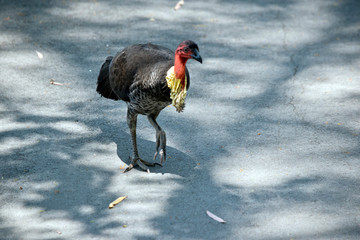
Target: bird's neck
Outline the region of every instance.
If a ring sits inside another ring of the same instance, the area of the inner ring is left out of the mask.
[[[175,54],[174,70],[176,78],[179,79],[181,79],[183,81],[185,80],[186,68],[186,63],[188,59],[184,58],[183,58],[177,54]]]

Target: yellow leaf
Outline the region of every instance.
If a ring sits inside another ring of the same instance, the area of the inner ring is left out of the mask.
[[[116,199],[116,200],[109,204],[109,209],[113,208],[115,206],[122,201],[128,197],[126,196],[122,196],[124,197],[120,197]]]

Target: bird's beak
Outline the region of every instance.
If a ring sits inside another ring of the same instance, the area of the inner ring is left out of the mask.
[[[194,53],[190,55],[191,57],[201,63],[202,63],[202,57],[200,55],[198,50],[196,49],[192,52]]]

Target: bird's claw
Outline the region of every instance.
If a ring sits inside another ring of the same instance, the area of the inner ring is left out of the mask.
[[[130,164],[129,165],[126,169],[125,169],[123,173],[125,173],[129,171],[134,168],[134,164],[132,163]]]
[[[135,167],[135,166],[139,166],[142,170],[147,171],[149,174],[150,172],[150,171],[148,167],[153,167],[157,165],[162,166],[161,164],[157,163],[151,163],[146,161],[139,158],[130,158],[131,160],[131,162],[129,166],[124,170],[124,174],[125,173],[129,171]]]
[[[166,161],[166,151],[163,150],[165,149],[161,149],[159,153],[160,155],[160,164],[161,164]]]
[[[153,160],[155,161],[158,155],[160,155],[160,164],[162,167],[162,163],[166,161],[166,136],[164,131],[159,131],[161,132],[157,133],[156,146],[156,151]]]
[[[160,151],[156,151],[153,159],[155,161],[159,153],[160,157],[160,165],[159,163],[155,163],[157,164],[161,166],[162,166],[163,162],[167,161],[166,160],[166,150],[162,149]]]
[[[154,159],[153,157],[154,161],[155,161],[158,154],[159,153],[160,157],[160,163],[154,163],[160,166],[162,166],[162,163],[166,161],[166,154],[162,148],[159,152],[157,152],[155,152]]]

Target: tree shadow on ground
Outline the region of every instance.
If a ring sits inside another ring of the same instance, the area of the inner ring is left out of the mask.
[[[314,44],[305,44],[294,49],[284,49],[282,41],[275,43],[276,48],[286,59],[277,61],[286,70],[284,75],[269,77],[262,92],[253,96],[233,98],[209,95],[210,90],[217,94],[216,89],[204,90],[202,84],[192,84],[191,95],[195,108],[219,118],[226,111],[213,114],[211,106],[198,105],[198,101],[207,101],[212,98],[214,102],[221,102],[242,112],[228,113],[230,119],[240,119],[236,121],[225,121],[215,129],[206,129],[210,125],[194,121],[194,115],[179,116],[167,110],[161,116],[164,129],[173,136],[173,145],[168,146],[169,158],[163,168],[154,168],[152,177],[159,173],[180,176],[172,180],[178,187],[171,191],[164,204],[164,212],[148,220],[157,237],[136,233],[124,235],[139,239],[159,238],[180,239],[201,239],[208,235],[214,238],[230,238],[235,235],[257,239],[283,239],[284,233],[268,232],[261,238],[257,232],[259,227],[282,219],[276,212],[295,214],[299,209],[310,210],[313,203],[324,208],[316,208],[317,213],[330,218],[329,209],[336,215],[342,215],[343,210],[350,211],[358,202],[357,178],[314,174],[292,178],[277,184],[250,187],[238,182],[225,184],[215,177],[218,168],[234,169],[240,166],[232,158],[231,148],[256,150],[259,146],[263,149],[272,147],[274,139],[267,141],[254,140],[253,133],[258,130],[259,122],[275,128],[280,120],[284,127],[330,132],[352,142],[358,139],[351,128],[340,128],[334,124],[325,126],[303,120],[284,119],[262,114],[268,109],[279,105],[288,106],[291,99],[286,93],[286,84],[297,79],[293,77],[315,64],[322,65],[321,61],[305,58],[307,53],[318,47],[335,43],[337,36],[351,42],[360,34],[339,31],[358,24],[358,5],[353,1],[345,1],[342,5],[352,7],[345,11],[339,6],[330,7],[329,12],[343,21],[335,33],[332,26],[323,29],[324,37]],[[121,171],[93,163],[101,161],[110,163],[104,155],[111,156],[115,169],[131,155],[131,144],[125,120],[124,107],[119,108],[118,116],[114,116],[114,104],[96,100],[81,99],[65,108],[70,114],[64,117],[54,117],[27,113],[19,107],[25,99],[12,96],[3,92],[5,109],[2,113],[14,123],[38,125],[30,128],[11,128],[1,133],[1,141],[7,143],[13,139],[28,139],[27,145],[11,148],[1,155],[2,163],[0,171],[5,180],[1,190],[2,200],[11,208],[22,205],[40,220],[51,224],[53,218],[60,228],[68,221],[74,225],[70,232],[86,237],[113,238],[117,234],[107,232],[129,223],[108,213],[105,209],[109,203],[120,195],[126,195],[125,190],[109,191],[113,184],[107,180],[116,178]],[[85,91],[94,91],[96,75],[88,69],[97,69],[113,46],[100,48],[108,43],[125,45],[142,36],[167,46],[175,46],[183,36],[192,36],[203,41],[204,59],[230,58],[235,61],[272,61],[269,51],[249,45],[244,48],[229,44],[225,41],[201,37],[205,33],[192,25],[202,22],[196,17],[178,20],[166,26],[149,25],[147,17],[130,16],[121,23],[91,22],[77,18],[67,20],[68,26],[32,28],[27,24],[39,21],[36,16],[48,15],[52,8],[70,9],[70,5],[51,0],[29,8],[25,1],[20,9],[8,1],[1,1],[4,11],[13,8],[14,16],[24,10],[38,8],[38,12],[25,11],[26,16],[19,15],[14,19],[27,18],[22,22],[21,30],[27,41],[59,54],[75,68],[78,79],[73,81]],[[251,13],[244,13],[240,10],[226,13],[221,11],[235,6],[240,9],[244,2],[226,1],[220,3],[225,8],[213,9],[209,6],[200,5],[201,11],[213,13],[214,18],[219,17],[239,18],[242,22],[253,21],[273,21],[280,25],[291,17],[283,12],[293,5],[295,1],[271,2],[277,8],[266,11],[263,1],[245,2],[261,8]],[[69,26],[84,26],[88,26],[107,37],[109,32],[122,32],[130,25],[131,39],[125,34],[106,39],[99,38],[74,40],[55,36],[54,32],[67,30]],[[206,79],[208,84],[224,83],[237,84],[233,79],[242,79],[241,71],[215,70],[204,71],[191,64],[192,79]],[[334,235],[343,237],[356,238],[360,233],[353,220],[332,230],[318,230],[314,233],[288,232],[292,238],[330,238]],[[144,158],[151,159],[156,143],[140,135],[138,144]],[[78,134],[52,125],[61,122],[80,123],[88,129],[87,134]],[[140,177],[127,180],[131,187],[142,189],[153,188],[156,183]],[[27,231],[19,231],[8,223],[0,227],[6,237],[22,239]],[[206,209],[228,220],[227,225],[221,225],[206,217]],[[359,144],[348,150],[352,155],[346,155],[345,159],[351,166],[359,155]],[[342,54],[341,63],[347,64],[359,60],[357,54]],[[25,50],[16,43],[3,43],[7,52]],[[34,236],[46,236],[52,227],[47,225],[33,232]],[[18,32],[16,23],[9,22],[4,32],[9,34]],[[44,19],[53,24],[61,22],[63,18],[54,15]],[[345,158],[341,151],[333,151],[332,158]],[[185,26],[180,33],[172,31],[175,25]],[[103,146],[113,143],[116,155]],[[315,148],[310,154],[318,155],[327,154]],[[17,196],[20,202],[13,205],[10,201],[12,196]],[[178,125],[175,129],[170,119],[176,119]],[[140,3],[150,5],[145,1],[134,2],[134,7]],[[2,222],[10,221],[1,213]],[[138,212],[130,208],[128,215]],[[31,223],[25,230],[35,229]],[[304,154],[293,161],[308,157]],[[140,217],[134,215],[134,220],[141,221]],[[296,142],[296,135],[288,141]],[[116,1],[106,3],[99,1],[109,6]],[[143,172],[133,169],[136,175]],[[25,71],[35,70],[36,65]],[[43,171],[41,166],[46,166],[47,171]],[[336,63],[326,60],[329,65]],[[338,53],[330,52],[330,56]],[[13,51],[14,46],[20,47]],[[140,127],[147,123],[140,123]]]

